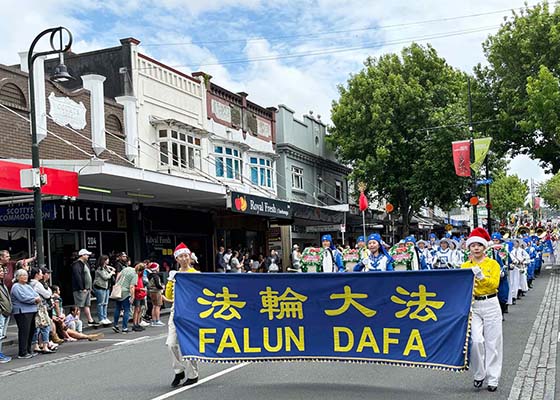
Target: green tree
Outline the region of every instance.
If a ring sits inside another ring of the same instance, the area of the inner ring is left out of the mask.
[[[499,219],[503,221],[507,220],[508,214],[516,210],[516,208],[523,207],[529,191],[527,181],[521,179],[516,175],[507,175],[504,173],[499,173],[490,187],[492,211],[497,217]]]
[[[475,68],[476,83],[473,88],[473,98],[475,121],[490,121],[480,127],[492,133],[495,140],[493,149],[502,155],[508,153],[512,156],[526,154],[535,159],[539,159],[543,168],[549,172],[558,172],[560,168],[560,126],[559,122],[560,108],[560,64],[560,6],[551,12],[546,2],[519,13],[513,12],[512,17],[507,19],[496,34],[489,37],[482,45],[489,65],[483,68],[480,64]]]
[[[438,205],[445,209],[451,207],[465,190],[469,180],[455,176],[451,150],[451,142],[465,137],[468,133],[465,129],[447,128],[427,131],[426,128],[464,122],[466,106],[465,101],[466,76],[446,63],[431,46],[424,47],[416,44],[402,50],[401,55],[390,54],[377,58],[368,58],[360,72],[350,76],[345,86],[339,85],[340,98],[332,104],[332,119],[333,123],[328,140],[341,160],[353,167],[352,178],[356,183],[362,181],[367,184],[368,190],[393,203],[403,221],[404,233],[408,234],[410,221],[414,212],[424,205]]]
[[[539,196],[546,202],[548,206],[556,210],[560,210],[560,174],[557,174],[539,186]]]

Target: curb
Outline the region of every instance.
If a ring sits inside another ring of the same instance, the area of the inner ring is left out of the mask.
[[[17,335],[15,337],[7,338],[2,341],[2,347],[7,346],[17,345],[18,344],[18,340]],[[83,327],[83,332],[100,330],[98,329],[110,328],[110,326],[104,327],[100,326],[96,327],[93,327],[87,326],[87,322]],[[168,308],[161,310],[160,315],[166,315],[170,314],[171,308]]]

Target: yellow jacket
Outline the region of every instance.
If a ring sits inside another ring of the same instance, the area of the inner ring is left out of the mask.
[[[473,260],[469,260],[462,264],[461,268],[472,268],[478,265],[481,269],[484,275],[484,279],[481,280],[475,279],[475,283],[473,293],[474,296],[483,296],[497,293],[500,280],[500,274],[501,272],[499,264],[494,260],[486,256],[483,261],[479,263],[475,263]]]
[[[173,274],[171,278],[167,281],[164,293],[164,295],[168,300],[173,301],[174,299],[174,288],[175,280],[174,278],[175,274]],[[194,268],[189,268],[186,272],[181,272],[177,271],[176,273],[197,273],[201,272],[199,271]]]

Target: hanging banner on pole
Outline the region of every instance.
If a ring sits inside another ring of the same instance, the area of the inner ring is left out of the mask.
[[[471,169],[475,172],[479,170],[487,155],[489,150],[492,139],[490,136],[486,138],[482,138],[474,139],[474,161],[471,165]]]
[[[458,141],[452,142],[452,147],[453,157],[456,175],[460,176],[467,177],[471,176],[470,163],[470,142],[467,140],[463,141]]]
[[[470,269],[456,270],[361,273],[243,274],[176,274],[174,320],[182,355],[187,359],[211,362],[274,361],[334,361],[376,363],[459,371],[467,369],[469,319],[474,279]]]

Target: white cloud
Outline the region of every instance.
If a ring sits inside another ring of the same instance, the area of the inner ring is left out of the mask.
[[[545,174],[542,168],[538,165],[538,161],[530,159],[527,155],[519,155],[512,160],[509,165],[509,174],[516,174],[520,179],[527,180],[530,184],[530,180],[533,179],[535,184],[544,182],[553,176],[549,174]]]

